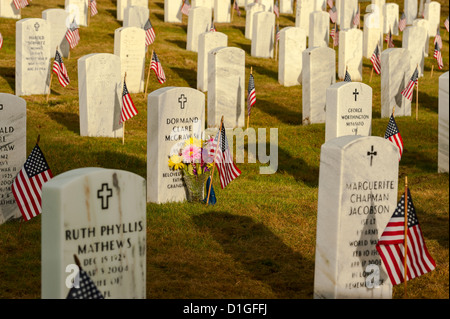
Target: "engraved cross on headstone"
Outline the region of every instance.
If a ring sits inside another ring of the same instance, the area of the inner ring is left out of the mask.
[[[35,30],[38,31],[40,27],[40,25],[37,21],[34,25]]]
[[[97,198],[101,199],[101,205],[102,209],[108,209],[109,205],[109,198],[112,197],[112,189],[109,188],[107,183],[103,183],[101,189],[100,188],[97,192]]]
[[[374,152],[374,147],[372,144],[371,149],[371,151],[369,151],[371,152],[367,151],[367,156],[370,156],[370,166],[372,166],[372,162],[373,156],[377,156],[377,152],[375,150]]]
[[[183,109],[185,108],[185,104],[187,101],[187,99],[185,95],[184,94],[180,94],[182,95],[178,98],[178,102],[180,103],[180,108]]]
[[[355,98],[355,101],[357,101],[357,97],[359,94],[359,93],[355,87],[355,92],[354,90],[353,94]]]

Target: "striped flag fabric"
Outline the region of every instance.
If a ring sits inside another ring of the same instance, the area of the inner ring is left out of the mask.
[[[181,12],[186,15],[188,16],[189,15],[189,11],[191,6],[190,5],[189,0],[184,0],[183,3],[182,7],[181,8]]]
[[[234,0],[233,9],[236,10],[237,14],[240,18],[241,15],[241,13],[239,7],[239,6],[236,0]]]
[[[438,64],[438,68],[441,69],[443,68],[443,61],[440,48],[438,44],[439,43],[435,43],[434,57],[437,61]]]
[[[444,25],[448,33],[449,31],[449,18],[448,16],[444,22]]]
[[[37,143],[36,144],[23,166],[15,178],[12,185],[12,191],[18,206],[25,221],[37,216],[41,213],[42,209],[41,197],[42,187],[44,183],[53,178],[52,173],[42,152]]]
[[[212,32],[216,32],[216,28],[215,27],[213,18],[212,18],[210,30],[208,31]]]
[[[29,5],[29,2],[26,0],[14,0],[13,2],[16,8],[16,9],[20,10],[18,9],[24,8]]]
[[[147,46],[151,45],[154,41],[156,36],[155,33],[154,29],[150,21],[150,19],[149,18],[144,26],[145,34],[146,37],[145,38],[146,47]]]
[[[407,85],[404,90],[402,90],[401,94],[406,98],[411,101],[412,100],[413,92],[414,88],[417,83],[418,79],[418,71],[417,66]]]
[[[234,163],[230,152],[228,143],[227,138],[225,132],[225,128],[222,124],[222,128],[218,132],[213,142],[213,146],[212,151],[213,155],[216,151],[215,158],[215,163],[218,169],[221,187],[223,189],[232,181],[239,176],[241,172]]]
[[[78,45],[80,38],[78,26],[75,21],[75,18],[72,23],[68,29],[66,33],[65,37],[69,44],[71,49],[72,49]]]
[[[330,16],[330,20],[334,23],[336,23],[337,17],[337,10],[335,6],[334,6],[328,11]]]
[[[121,124],[138,114],[137,108],[135,106],[128,91],[125,81],[124,82],[123,86],[122,99],[122,105],[120,123]]]
[[[388,48],[393,48],[394,46],[392,35],[391,31],[390,30],[388,34],[386,34],[385,41],[386,42],[388,43]]]
[[[405,12],[403,12],[399,21],[398,26],[399,30],[402,31],[405,29],[406,25],[406,16]]]
[[[251,108],[252,108],[256,101],[256,95],[254,78],[252,74],[250,74],[248,86],[247,102],[247,106],[248,116],[250,116],[251,112]]]
[[[403,146],[403,141],[395,120],[393,114],[391,114],[385,134],[385,139],[387,139],[397,146],[399,150],[399,160],[400,162],[402,156],[404,145]]]
[[[90,10],[91,16],[96,16],[94,15],[98,14],[97,5],[96,0],[90,0]]]
[[[440,33],[440,28],[438,25],[436,36],[435,34],[434,44],[438,44],[440,50],[442,47],[442,39]]]
[[[346,82],[352,82],[350,74],[349,75],[348,70],[346,70],[344,78],[345,83]]]
[[[275,41],[278,42],[280,38],[280,31],[278,23],[276,27]]]
[[[74,286],[70,289],[66,299],[104,299],[104,297],[97,287],[93,281],[83,269],[79,268],[79,286],[78,288]]]
[[[57,49],[55,55],[55,56],[52,68],[53,72],[57,75],[59,82],[60,83],[62,87],[66,87],[70,82],[70,81],[67,70],[63,62],[61,55]]]
[[[407,209],[407,230],[406,265],[407,281],[430,272],[436,268],[436,263],[428,252],[409,189],[408,187],[407,194],[407,198],[405,199],[405,194],[403,194],[393,214],[380,238],[377,243],[376,248],[385,266],[392,284],[396,285],[405,281],[404,267],[405,255],[405,200]]]
[[[334,46],[338,46],[339,44],[339,31],[337,27],[337,24],[335,24],[335,28],[332,29],[330,33],[330,37],[331,36],[333,40],[333,44]]]
[[[353,25],[355,26],[359,26],[360,24],[360,15],[359,6],[357,10],[357,11],[353,20]]]
[[[380,74],[381,70],[381,57],[378,44],[377,44],[375,49],[370,59],[371,63],[372,61],[373,68],[378,75]]]
[[[279,17],[279,9],[278,0],[276,0],[275,5],[274,3],[273,11],[276,16]]]
[[[153,54],[151,62],[151,69],[154,70],[155,73],[158,80],[160,84],[162,84],[166,81],[166,77],[164,71],[160,62],[156,54],[156,52],[153,52]]]
[[[3,44],[3,38],[1,32],[0,33],[0,50],[2,48]]]

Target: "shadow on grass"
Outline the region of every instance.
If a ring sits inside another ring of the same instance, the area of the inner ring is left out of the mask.
[[[117,10],[111,9],[106,9],[105,11],[109,14],[116,19],[117,15]]]
[[[78,135],[80,134],[79,121],[79,117],[78,115],[73,113],[62,112],[52,111],[54,112],[49,112],[47,113],[51,118],[53,120],[64,126],[69,130],[73,132]]]
[[[294,299],[312,298],[313,289],[314,269],[313,262],[307,260],[289,247],[278,237],[264,225],[253,221],[250,217],[242,216],[236,216],[226,212],[217,211],[193,216],[193,220],[199,229],[209,234],[222,246],[225,253],[231,255],[234,260],[242,265],[252,279],[257,280],[270,287],[277,298]]]
[[[161,8],[162,9],[164,9],[164,3],[162,2],[160,3],[156,2],[155,4]]]
[[[154,14],[155,17],[162,22],[164,22],[164,14],[156,13],[151,13]]]
[[[188,83],[189,87],[194,88],[196,89],[197,81],[197,74],[196,72],[192,72],[192,70],[187,69],[183,68],[171,67],[170,69],[178,74],[178,76],[185,80]]]
[[[0,67],[0,74],[6,81],[12,90],[13,91],[15,91],[15,67]]]
[[[236,45],[236,46],[241,48],[243,50],[249,55],[251,55],[251,44],[247,44],[239,42],[235,42],[237,43],[231,43],[228,45],[232,44]]]
[[[300,105],[299,107],[299,111],[294,111],[284,106],[277,103],[272,100],[266,100],[259,98],[257,106],[259,110],[277,118],[282,122],[286,124],[293,125],[302,125],[302,114],[300,111]]]
[[[420,113],[420,108],[425,108],[435,113],[438,113],[438,109],[439,103],[438,96],[432,96],[422,91],[421,93],[419,90],[419,111]],[[411,106],[412,113],[413,112],[415,112],[415,100],[414,100]]]
[[[242,36],[245,36],[245,26],[239,26],[235,25],[231,27],[234,27],[232,28],[239,30],[241,32]]]
[[[141,176],[141,177],[146,178],[146,161],[134,156],[127,154],[115,151],[111,151],[106,151],[95,152],[92,156],[94,158],[88,161],[89,162],[94,161],[99,167],[113,169],[122,169],[125,167],[131,172]],[[118,149],[122,147],[121,141],[117,146]]]
[[[302,182],[309,187],[314,188],[318,187],[319,173],[319,163],[317,163],[317,166],[311,166],[306,163],[303,159],[294,157],[286,150],[279,146],[278,151],[278,172],[285,172],[293,177],[298,182]]]
[[[182,40],[175,40],[171,39],[166,41],[169,42],[173,43],[179,47],[180,48],[186,50],[186,48],[187,42]]]

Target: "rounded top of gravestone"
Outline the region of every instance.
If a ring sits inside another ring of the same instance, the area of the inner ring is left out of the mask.
[[[329,148],[340,149],[342,152],[349,148],[358,144],[366,144],[371,142],[376,143],[383,144],[383,149],[390,151],[397,155],[398,153],[398,149],[396,145],[387,139],[377,136],[371,136],[349,135],[337,137],[329,140],[322,145],[322,148]]]
[[[246,6],[246,11],[260,10],[263,11],[265,10],[265,5],[262,4],[257,2],[252,3],[248,4]]]
[[[114,59],[119,61],[116,63],[120,63],[120,57],[117,55],[110,53],[90,53],[79,58],[78,61],[78,62],[83,61],[90,59]]]

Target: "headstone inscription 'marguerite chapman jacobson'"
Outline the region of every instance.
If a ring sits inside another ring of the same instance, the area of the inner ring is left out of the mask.
[[[286,27],[280,30],[279,51],[278,74],[278,82],[282,85],[287,87],[301,84],[302,78],[302,53],[306,48],[306,33],[303,29],[295,27]]]
[[[352,81],[362,81],[363,50],[363,31],[355,28],[351,29],[345,30],[339,32],[338,64],[338,76],[342,81],[345,77],[346,70],[350,74]]]
[[[121,65],[121,78],[123,79],[126,72],[127,75],[126,82],[127,88],[130,93],[134,93],[143,92],[144,88],[144,73],[146,49],[145,42],[145,33],[144,29],[136,27],[122,27],[115,30],[114,35],[114,54],[120,57]]]
[[[410,64],[411,54],[407,49],[399,48],[391,48],[384,50],[381,54],[381,118],[389,118],[395,106],[395,116],[411,116],[411,101],[403,97],[401,93],[406,86],[412,74],[410,74]]]
[[[245,103],[246,96],[245,77],[245,51],[236,47],[222,47],[211,50],[208,54],[208,88],[207,105],[208,109],[207,120],[207,127],[219,127],[222,116],[224,116],[224,124],[226,128],[244,127],[245,123],[246,106]]]
[[[302,123],[305,125],[316,123],[325,123],[326,117],[326,90],[328,87],[336,82],[335,61],[335,50],[328,47],[316,47],[314,48],[309,48],[303,51],[302,62]]]
[[[65,37],[68,27],[67,25],[69,14],[66,10],[57,8],[58,9],[49,9],[42,11],[42,19],[47,20],[50,25],[50,31],[51,43],[50,48],[51,50],[56,49],[57,45],[59,47],[59,51],[63,57],[68,57],[70,49],[69,44]]]
[[[79,26],[87,26],[88,24],[88,14],[89,0],[65,0],[65,10],[69,12],[71,17],[70,16],[70,21],[72,21],[74,17],[76,22]]]
[[[75,264],[74,255],[79,259],[81,267],[89,276],[105,298],[118,299],[146,298],[146,188],[145,179],[136,174],[120,170],[97,168],[80,168],[58,175],[44,185],[42,189],[42,299],[61,299],[67,297],[70,285],[66,286],[67,278],[70,274],[65,267]]]
[[[180,149],[184,144],[186,140],[193,136],[198,139],[202,138],[202,134],[205,127],[205,94],[197,90],[186,87],[166,87],[155,90],[148,95],[148,110],[147,123],[148,127],[147,138],[147,201],[155,203],[177,202],[186,200],[186,190],[181,171],[172,171],[168,165],[168,158]]]
[[[211,21],[212,13],[210,8],[204,7],[194,7],[189,10],[188,25],[186,40],[186,50],[196,52],[198,52],[198,47],[199,35],[210,30],[211,26]]]
[[[50,68],[51,55],[55,53],[56,47],[51,49],[50,25],[46,20],[37,18],[28,18],[16,22],[15,78],[15,95],[24,95],[47,94],[49,87],[51,67]]]
[[[255,57],[272,58],[274,53],[274,45],[275,41],[274,36],[275,18],[275,14],[271,12],[263,11],[265,12],[258,12],[253,15],[253,31],[251,42],[251,55]]]
[[[372,88],[364,83],[356,82],[347,82],[343,81],[334,84],[329,87],[326,92],[326,116],[325,141],[338,137],[346,135],[350,135],[371,136],[372,108]]]
[[[113,137],[117,138],[122,137],[123,129],[122,124],[119,124],[121,111],[121,97],[122,91],[121,64],[120,57],[116,55],[108,53],[94,53],[83,56],[78,60],[78,78],[79,100],[80,128],[80,136]]]
[[[439,78],[438,115],[439,113],[438,128],[438,172],[449,172],[449,71],[440,76]]]
[[[11,189],[13,181],[21,169],[26,159],[26,101],[23,99],[14,95],[6,93],[0,93],[0,225],[5,222],[12,219],[20,218],[21,214]]]
[[[228,43],[228,36],[221,32],[205,32],[199,35],[198,45],[197,68],[197,88],[205,93],[208,89],[208,53],[212,50],[219,47],[226,47]]]
[[[9,0],[0,0],[0,17],[4,18],[21,19],[21,11],[15,7],[14,2]]]
[[[376,249],[376,243],[384,230],[396,207],[397,201],[398,175],[398,148],[388,140],[381,137],[342,136],[328,141],[321,147],[319,182],[314,289],[314,298],[336,299],[351,298],[392,298],[392,286],[380,257]],[[379,279],[376,272],[372,267],[379,268]]]

